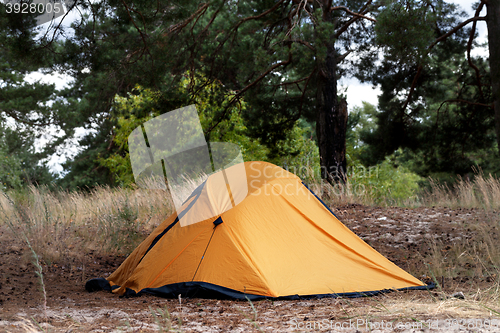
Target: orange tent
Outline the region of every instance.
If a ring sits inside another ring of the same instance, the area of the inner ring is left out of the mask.
[[[211,175],[184,203],[181,210],[167,219],[147,238],[140,244],[115,272],[106,279],[93,279],[87,282],[86,289],[90,291],[105,289],[121,295],[132,295],[146,293],[167,297],[187,296],[194,297],[239,298],[286,297],[332,295],[352,296],[369,295],[390,289],[424,289],[426,285],[395,265],[367,244],[341,223],[329,208],[307,188],[297,176],[281,168],[266,162],[247,162],[243,165],[247,175],[229,189],[224,182],[220,183],[221,172]],[[178,222],[190,216],[211,216],[201,221],[183,226]],[[227,179],[237,179],[237,165],[225,170]],[[235,201],[240,202],[233,208],[226,208]],[[224,212],[211,217],[217,210]]]

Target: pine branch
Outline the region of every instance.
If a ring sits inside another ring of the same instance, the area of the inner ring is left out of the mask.
[[[146,41],[146,37],[142,30],[138,27],[135,21],[131,15],[130,10],[130,9],[124,0],[121,1],[126,10],[130,20],[140,35],[144,45],[144,47],[142,50],[141,54],[139,56],[140,59],[144,53],[147,52],[151,58],[152,60],[153,58],[150,52]]]
[[[484,21],[486,20],[486,16],[482,16],[480,17],[473,17],[461,23],[446,33],[435,40],[427,49],[429,51],[440,42],[444,40],[455,33],[462,28],[472,22],[477,21],[483,20]]]
[[[302,92],[300,105],[299,112],[299,116],[297,117],[300,117],[302,113],[302,108],[305,95],[309,83],[311,78],[314,74],[316,72],[316,68],[313,69],[313,70],[307,78],[307,80],[304,86],[304,88]]]
[[[213,52],[212,55],[213,55],[217,54],[230,38],[231,36],[235,37],[238,29],[244,22],[261,18],[267,15],[277,9],[284,1],[285,0],[280,0],[271,8],[260,14],[248,17],[245,18],[241,20],[234,26],[231,29],[228,33],[226,37],[226,38],[219,43],[216,48]],[[210,72],[211,70],[210,76],[212,76],[214,68],[214,64],[216,57],[212,57],[212,61],[210,67]],[[225,112],[228,110],[224,111]]]
[[[353,52],[353,50],[349,49],[349,50],[345,52],[345,53],[341,55],[337,58],[336,62],[339,63],[345,59],[349,54]]]
[[[368,7],[372,2],[372,0],[370,0],[364,5],[359,13],[361,16],[354,15],[351,19],[346,22],[341,28],[339,28],[335,35],[335,39],[336,39],[352,25],[352,24],[360,19],[365,16],[368,12]]]
[[[338,10],[342,10],[356,17],[361,18],[372,21],[373,22],[377,22],[377,20],[373,18],[367,16],[360,13],[357,13],[352,11],[346,7],[344,6],[335,6],[337,7],[333,7],[329,10],[333,11]]]
[[[412,82],[412,84],[406,100],[402,108],[403,113],[406,113],[403,111],[405,111],[410,101],[417,84],[417,82],[423,68],[422,64],[421,66],[420,64],[417,69],[417,72]]]
[[[465,26],[472,22],[476,22],[480,20],[486,20],[486,17],[475,16],[463,22],[456,26],[452,29],[435,40],[427,49],[428,54],[432,49],[435,46],[440,42],[444,41],[447,38],[452,35]],[[410,91],[404,104],[402,108],[403,113],[405,111],[410,101],[412,95],[416,86],[416,83],[422,71],[422,65],[419,65],[417,72],[412,82],[412,87],[411,85]],[[484,0],[481,3],[480,8],[482,5]]]
[[[48,126],[54,124],[51,122],[44,122],[34,121],[28,120],[23,117],[19,117],[16,112],[15,112],[11,110],[0,110],[1,111],[5,112],[6,114],[18,122],[21,123],[32,126],[41,127]]]
[[[461,99],[449,99],[444,101],[439,105],[438,111],[441,109],[444,104],[449,103],[466,103],[464,104],[479,106],[488,107],[492,108],[493,107],[493,103],[489,104],[474,102]]]
[[[168,30],[168,34],[179,32],[181,30],[185,27],[198,16],[205,12],[209,5],[208,3],[201,3],[199,7],[190,17],[185,20],[181,22],[171,26]]]
[[[290,40],[285,40],[280,42],[285,44],[285,45],[293,43],[297,43],[301,44],[305,46],[314,52],[317,50],[308,42],[300,39],[288,39]]]
[[[224,118],[228,111],[230,106],[232,106],[247,90],[251,88],[257,84],[270,73],[277,68],[289,64],[291,61],[291,54],[289,54],[289,58],[285,61],[280,62],[275,64],[263,73],[255,80],[236,93],[231,99],[224,109],[224,110],[215,124],[212,125],[207,131],[207,135],[216,127],[217,127]]]

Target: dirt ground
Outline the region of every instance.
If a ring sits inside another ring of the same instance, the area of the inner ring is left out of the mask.
[[[452,279],[435,278],[443,285],[444,294],[440,290],[426,291],[394,292],[375,297],[352,299],[335,299],[329,298],[294,301],[262,301],[254,302],[195,299],[165,299],[149,296],[122,298],[107,292],[87,293],[84,288],[85,280],[94,277],[106,277],[118,267],[125,258],[99,256],[89,253],[85,265],[59,266],[43,266],[47,300],[45,307],[37,276],[27,248],[17,243],[7,229],[0,230],[0,332],[48,331],[53,332],[144,332],[166,330],[189,332],[247,332],[251,331],[278,332],[393,332],[499,332],[500,328],[499,303],[495,309],[486,308],[474,301],[479,291],[499,286],[496,278],[485,274],[458,276]],[[474,236],[474,231],[466,225],[488,218],[487,214],[499,214],[475,209],[419,208],[379,208],[351,205],[334,210],[341,221],[373,247],[408,272],[419,272],[416,277],[428,282],[430,278],[425,265],[432,252],[431,244],[436,243],[444,257],[454,243]],[[465,299],[450,296],[461,291]]]

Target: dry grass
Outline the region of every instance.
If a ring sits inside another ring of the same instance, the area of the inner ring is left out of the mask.
[[[140,188],[145,189],[156,189],[165,191],[167,196],[170,198],[171,205],[172,203],[174,207],[180,208],[184,202],[192,193],[192,192],[208,178],[208,174],[202,173],[196,178],[188,178],[183,176],[180,182],[176,183],[170,183],[171,191],[169,189],[163,178],[160,179],[152,177],[146,178],[141,179],[138,184]]]
[[[89,252],[104,254],[127,254],[162,221],[173,212],[172,204],[167,192],[163,190],[151,190],[98,187],[89,193],[79,192],[52,192],[43,187],[30,187],[20,192],[0,193],[0,223],[9,226],[10,230],[24,242],[24,234],[28,239],[35,252],[47,263],[81,260],[81,256]]]
[[[500,209],[500,180],[491,175],[487,176],[478,171],[472,180],[458,177],[454,185],[449,186],[440,184],[429,178],[430,187],[420,193],[404,198],[394,198],[389,188],[388,195],[380,199],[379,189],[368,181],[364,182],[352,182],[348,180],[343,184],[332,185],[319,179],[311,178],[307,185],[330,206],[342,206],[350,204],[361,204],[369,206],[377,205],[383,207],[392,206],[415,207],[431,207],[433,206],[455,208],[481,208],[489,210]]]
[[[500,209],[500,180],[493,177],[492,175],[486,176],[479,172],[472,180],[459,177],[456,183],[450,187],[446,185],[441,185],[430,179],[431,188],[423,193],[420,197],[421,204],[425,206],[441,206],[455,208],[473,208]]]
[[[88,252],[105,255],[128,254],[160,223],[174,211],[173,203],[166,189],[149,190],[141,189],[98,187],[89,192],[70,192],[64,191],[52,192],[45,188],[32,186],[22,191],[0,193],[0,223],[8,226],[23,244],[25,235],[33,248],[44,263],[65,263],[78,264]],[[407,206],[434,206],[480,208],[485,212],[483,219],[466,222],[463,227],[472,230],[473,237],[460,239],[450,244],[430,243],[433,255],[425,260],[433,274],[450,278],[465,274],[471,277],[489,276],[497,281],[500,274],[500,249],[497,245],[500,235],[500,216],[495,209],[500,209],[500,181],[490,176],[486,177],[479,173],[473,180],[459,179],[453,187],[439,185],[434,182],[429,190],[400,204]],[[311,181],[308,186],[331,207],[336,207],[354,203],[374,206],[375,200],[369,193],[373,193],[368,185],[361,191],[348,182],[343,185],[334,186],[320,181]],[[183,196],[198,186],[199,182],[190,182],[184,190]],[[393,203],[389,198],[385,204]],[[447,251],[443,252],[443,247],[448,247]]]
[[[467,276],[472,280],[485,278],[490,281],[499,281],[500,269],[500,249],[498,245],[500,238],[500,215],[498,211],[500,207],[500,180],[490,176],[486,177],[479,172],[473,180],[459,178],[453,186],[440,185],[431,180],[431,188],[420,195],[418,204],[424,206],[435,206],[448,207],[456,209],[467,208],[478,208],[482,213],[479,217],[463,222],[461,226],[464,230],[468,230],[470,235],[449,243],[438,242],[434,241],[429,244],[432,252],[431,260],[427,263],[436,276],[442,276],[452,278],[459,276]]]
[[[442,331],[446,331],[446,326],[462,325],[466,327],[471,323],[478,326],[484,323],[484,319],[491,318],[496,320],[500,319],[499,287],[497,283],[496,285],[485,290],[469,291],[464,293],[465,299],[454,298],[451,293],[437,292],[433,291],[426,297],[420,294],[400,292],[385,294],[372,298],[368,298],[363,306],[347,299],[337,301],[344,315],[340,320],[360,321],[367,323],[393,322],[393,326],[409,324],[412,329],[433,328],[440,326]],[[481,317],[483,321],[474,322]]]
[[[370,195],[370,189],[365,187],[361,190],[357,187],[353,185],[348,181],[344,184],[331,185],[330,183],[324,181],[316,180],[314,183],[308,184],[308,187],[326,203],[332,207],[344,206],[350,204],[374,205],[375,201]]]
[[[462,228],[470,230],[469,236],[458,239],[451,242],[433,240],[429,244],[431,255],[422,259],[428,266],[428,271],[433,275],[437,277],[454,278],[461,278],[473,285],[478,281],[482,281],[499,283],[500,269],[500,251],[498,247],[498,240],[500,237],[500,218],[496,217],[485,215],[485,219],[479,222],[465,223]]]
[[[43,187],[30,187],[21,191],[0,194],[0,224],[6,224],[20,237],[24,232],[36,252],[47,262],[60,261],[64,258],[73,258],[90,251],[95,251],[105,254],[127,254],[156,226],[173,212],[175,208],[164,185],[144,184],[150,188],[160,188],[155,190],[120,188],[98,187],[89,192],[72,192],[62,191],[52,192]],[[431,187],[420,195],[397,201],[400,206],[441,206],[453,208],[482,208],[488,211],[500,208],[500,181],[491,176],[486,177],[479,173],[473,180],[459,179],[454,186],[450,187],[431,181]],[[311,179],[308,186],[331,207],[343,206],[354,203],[368,205],[386,206],[395,204],[395,200],[388,198],[382,201],[374,199],[373,192],[370,184],[354,185],[349,182],[333,186],[320,180]],[[477,239],[453,245],[458,257],[463,253],[472,251],[484,254],[481,260],[492,262],[500,266],[500,254],[494,236],[498,234],[499,220],[493,213],[488,219],[470,224],[477,232]],[[175,189],[183,198],[199,185],[200,181],[185,182],[186,188]],[[436,250],[435,267],[444,260]]]

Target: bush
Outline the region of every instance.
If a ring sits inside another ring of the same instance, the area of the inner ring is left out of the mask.
[[[407,201],[415,200],[419,189],[419,182],[423,179],[403,166],[396,166],[390,156],[387,158],[381,163],[372,167],[366,168],[362,166],[358,168],[353,167],[348,175],[350,184],[355,188],[363,188],[369,192],[368,195],[376,204],[385,203],[390,205]]]
[[[4,191],[9,188],[19,188],[22,186],[21,167],[21,163],[19,159],[15,156],[9,155],[4,152],[0,146],[0,190]]]

